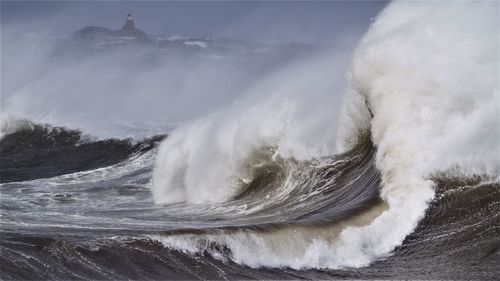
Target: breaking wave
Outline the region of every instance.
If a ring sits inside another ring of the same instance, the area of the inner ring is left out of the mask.
[[[325,67],[300,67],[292,73],[301,79],[291,81],[291,74],[257,86],[253,91],[266,93],[266,102],[250,101],[178,129],[160,147],[154,172],[152,190],[156,203],[221,203],[234,204],[243,198],[253,198],[250,204],[245,202],[244,216],[259,216],[259,222],[249,228],[234,230],[220,229],[213,233],[188,233],[154,237],[166,246],[192,254],[208,251],[212,256],[255,267],[328,268],[358,267],[368,265],[377,258],[392,253],[417,226],[435,197],[439,182],[453,182],[453,178],[463,179],[474,178],[474,186],[498,187],[500,171],[499,144],[498,11],[496,3],[397,3],[390,5],[380,14],[354,53],[350,69],[348,90],[341,109],[339,100],[327,99],[327,95],[337,96],[332,90],[341,89],[343,77],[324,76]],[[371,160],[362,164],[344,155],[358,155]],[[277,228],[254,229],[278,222],[285,224]],[[303,209],[308,219],[289,216],[289,212],[300,214]],[[337,87],[327,88],[323,79],[334,80]],[[372,200],[371,204],[361,204],[367,193]],[[355,179],[345,175],[346,171],[355,171]],[[361,172],[368,168],[373,178]],[[321,172],[324,167],[330,167],[328,172]]]
[[[37,124],[25,119],[6,118],[2,119],[0,145],[0,183],[31,180],[41,178],[46,178],[101,168],[117,164],[137,154],[142,154],[154,148],[159,141],[163,139],[166,135],[159,135],[139,141],[134,141],[130,139],[107,139],[101,140],[85,135],[81,131],[48,125]]]

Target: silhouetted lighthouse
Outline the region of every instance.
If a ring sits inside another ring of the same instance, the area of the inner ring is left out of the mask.
[[[125,30],[136,30],[135,24],[131,14],[128,14],[126,23],[125,24],[122,29]]]

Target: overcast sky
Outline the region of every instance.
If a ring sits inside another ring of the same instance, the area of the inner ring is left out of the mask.
[[[214,36],[233,37],[275,42],[291,42],[328,43],[343,37],[363,33],[372,19],[388,3],[381,1],[366,1],[278,2],[256,2],[202,1],[198,2],[142,1],[7,1],[1,0],[1,18],[2,28],[8,28],[9,24],[16,23],[36,29],[50,29],[59,34],[68,34],[85,26],[94,25],[117,29],[123,25],[127,14],[131,13],[134,17],[138,28],[148,33],[153,34],[196,36]]]

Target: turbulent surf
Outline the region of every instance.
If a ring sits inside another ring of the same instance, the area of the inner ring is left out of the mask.
[[[252,83],[236,101],[220,110],[186,122],[160,127],[142,128],[140,137],[122,138],[94,137],[82,131],[9,116],[2,116],[2,133],[0,141],[1,237],[0,276],[4,279],[303,279],[497,279],[500,275],[500,118],[498,2],[458,3],[414,3],[396,2],[389,5],[380,13],[354,51],[346,55],[343,49],[298,59]]]

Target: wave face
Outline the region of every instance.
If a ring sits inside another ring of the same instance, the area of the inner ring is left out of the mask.
[[[500,274],[500,122],[498,3],[396,2],[389,5],[374,22],[352,56],[336,53],[294,64],[285,71],[254,84],[237,103],[217,113],[182,125],[169,134],[136,141],[125,139],[93,139],[79,131],[19,121],[2,124],[0,175],[2,196],[0,249],[0,275],[2,279],[272,279],[467,279],[496,280]]]

